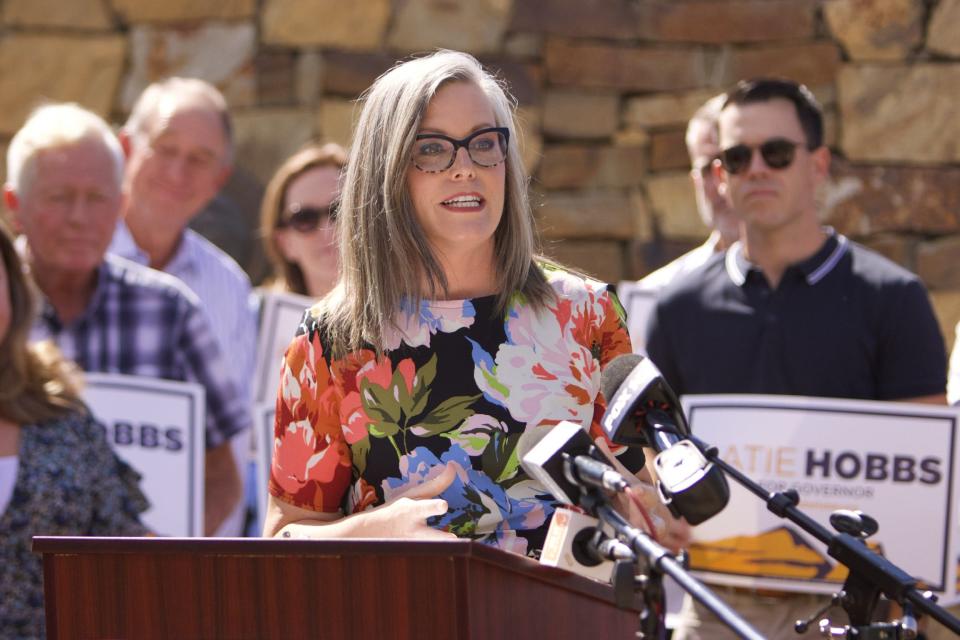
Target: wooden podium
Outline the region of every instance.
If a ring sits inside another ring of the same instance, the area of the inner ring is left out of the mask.
[[[369,540],[325,541],[258,539],[35,537],[33,550],[43,555],[47,638],[226,639],[302,638],[375,640],[394,639],[604,638],[631,639],[638,626],[638,607],[625,611],[614,606],[612,587],[516,555],[464,540],[438,542]]]

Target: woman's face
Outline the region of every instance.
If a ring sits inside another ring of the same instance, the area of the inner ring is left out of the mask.
[[[478,249],[492,248],[494,233],[503,214],[505,191],[505,161],[491,167],[476,165],[465,148],[458,148],[452,165],[446,170],[433,173],[422,171],[411,163],[407,175],[407,184],[418,222],[433,247],[444,254],[453,255]],[[428,104],[418,134],[436,133],[460,140],[479,130],[496,126],[494,112],[484,92],[473,82],[457,81],[441,87]],[[427,142],[420,140],[414,145]]]
[[[280,250],[286,260],[296,264],[306,273],[329,274],[335,280],[338,267],[338,252],[336,242],[335,226],[332,219],[325,214],[338,194],[339,168],[325,166],[311,169],[299,175],[288,184],[285,197],[286,207],[279,220],[287,225],[274,231]],[[311,224],[318,209],[320,213],[315,226]]]

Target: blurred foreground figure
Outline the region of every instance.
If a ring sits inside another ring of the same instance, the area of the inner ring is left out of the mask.
[[[45,631],[41,556],[32,553],[32,536],[138,536],[147,533],[138,516],[149,506],[138,486],[139,475],[114,454],[102,431],[78,397],[78,374],[62,357],[58,349],[50,343],[27,344],[36,302],[33,291],[5,225],[0,223],[0,407],[0,638],[43,638]]]

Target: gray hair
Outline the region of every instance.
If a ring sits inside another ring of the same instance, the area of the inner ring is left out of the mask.
[[[509,128],[511,141],[518,139],[513,100],[501,84],[472,55],[444,50],[398,64],[377,79],[365,93],[344,178],[338,226],[341,272],[338,284],[318,308],[335,353],[342,354],[367,344],[382,352],[386,335],[404,298],[413,301],[416,309],[425,295],[433,299],[446,294],[449,282],[417,219],[406,181],[417,131],[430,100],[444,84],[459,81],[474,83],[487,95],[497,126]],[[504,212],[494,235],[494,254],[497,284],[497,309],[504,312],[512,296],[519,291],[535,308],[541,308],[555,297],[537,262],[549,262],[537,254],[537,239],[527,191],[529,180],[516,143],[510,143],[506,159]]]
[[[25,123],[12,139],[7,152],[7,183],[20,197],[28,191],[35,176],[37,155],[43,151],[73,146],[88,140],[100,141],[110,154],[114,162],[116,183],[118,187],[122,183],[125,159],[121,145],[109,125],[99,116],[75,103],[54,103],[41,106],[32,111]]]
[[[211,84],[203,80],[195,78],[171,77],[164,80],[153,83],[146,88],[135,103],[123,129],[132,137],[151,136],[154,120],[164,103],[184,104],[190,101],[208,108],[219,118],[226,143],[226,151],[223,163],[226,167],[233,163],[234,153],[233,126],[225,98],[219,90]]]
[[[685,135],[685,141],[688,151],[693,147],[696,142],[697,129],[700,127],[708,127],[714,133],[714,140],[718,143],[719,139],[718,126],[719,116],[725,102],[727,95],[724,93],[712,97],[699,107],[689,121]]]

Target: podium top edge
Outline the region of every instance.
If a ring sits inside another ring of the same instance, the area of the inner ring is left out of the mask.
[[[410,554],[437,554],[462,556],[492,553],[498,555],[506,552],[467,540],[436,541],[377,539],[296,540],[269,538],[144,537],[33,536],[33,552],[45,554],[85,553],[178,553],[260,555],[342,555],[361,554],[390,555],[399,553]]]
[[[305,558],[364,556],[394,557],[401,556],[430,556],[481,562],[488,565],[495,565],[510,572],[522,573],[535,580],[560,586],[609,602],[613,602],[613,591],[611,586],[559,568],[543,565],[531,558],[465,539],[439,541],[379,539],[294,540],[270,538],[185,538],[163,537],[77,537],[33,536],[32,551],[43,555],[45,565],[53,559],[71,556],[126,555],[182,556],[187,555],[203,558],[299,556]]]

